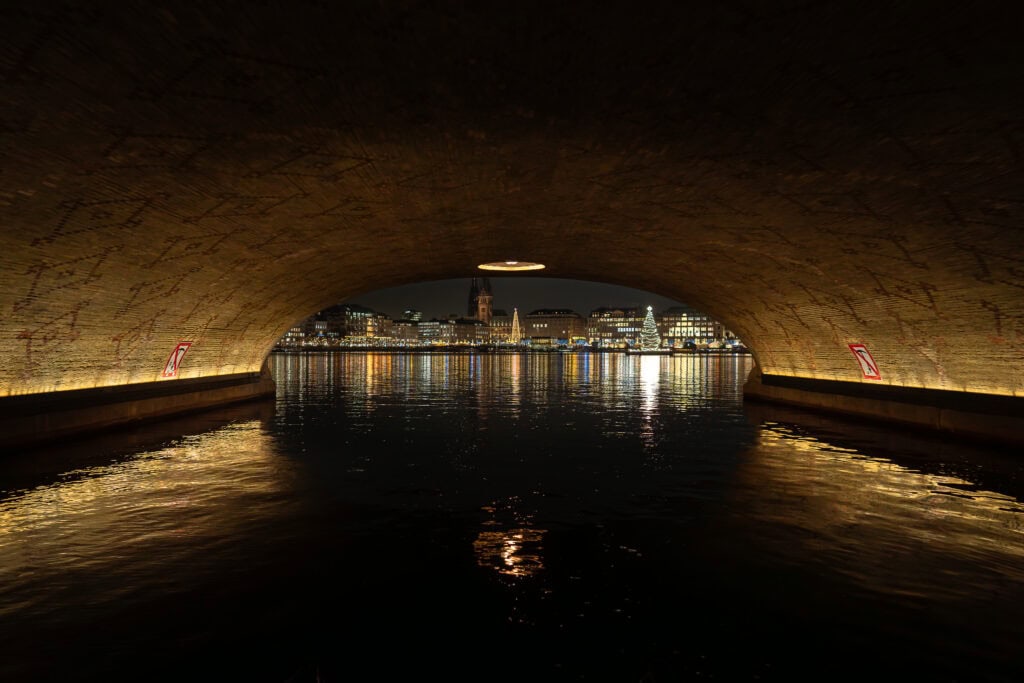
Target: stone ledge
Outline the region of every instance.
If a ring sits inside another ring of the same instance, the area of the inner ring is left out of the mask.
[[[267,370],[259,373],[245,373],[216,377],[177,380],[9,397],[0,399],[0,450],[30,446],[59,440],[69,436],[121,426],[145,420],[190,412],[211,407],[251,400],[273,394],[277,387]]]
[[[755,368],[744,386],[745,399],[776,402],[836,414],[882,421],[952,434],[977,440],[1019,444],[1024,442],[1024,399],[1019,397],[975,394],[971,393],[897,387],[768,375],[764,376]]]

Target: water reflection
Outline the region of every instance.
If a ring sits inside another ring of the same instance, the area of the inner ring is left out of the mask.
[[[507,398],[508,405],[512,408],[511,413],[512,417],[518,417],[519,411],[522,378],[520,366],[522,361],[522,354],[514,354],[508,357],[508,371],[507,376],[509,380],[509,394]]]
[[[758,494],[733,501],[749,519],[776,527],[784,535],[792,534],[794,557],[823,566],[871,592],[945,600],[977,597],[979,584],[993,587],[1024,582],[1024,507],[1014,496],[978,487],[976,483],[958,476],[924,472],[848,445],[841,445],[790,424],[766,421],[761,424],[758,443],[737,471],[737,492],[756,490]]]
[[[523,502],[517,495],[480,507],[486,517],[481,524],[483,528],[478,534],[473,546],[478,565],[495,571],[500,575],[519,578],[539,575],[544,569],[542,543],[546,530],[534,527],[534,513],[523,511]]]
[[[476,394],[501,392],[504,401],[518,405],[525,396],[542,403],[549,391],[561,392],[563,387],[574,393],[594,396],[607,406],[617,405],[625,394],[641,396],[645,410],[656,410],[658,401],[665,399],[677,407],[700,406],[714,400],[737,401],[751,366],[751,357],[737,354],[652,356],[627,356],[623,354],[537,354],[521,353],[475,354],[306,353],[274,355],[271,359],[274,375],[289,397],[313,398],[329,396],[342,380],[348,384],[355,375],[364,378],[359,388],[346,386],[346,392],[367,396],[383,396],[412,388],[435,396],[454,389],[477,388]]]
[[[639,377],[641,386],[642,400],[640,411],[647,419],[657,410],[659,384],[663,371],[663,365],[667,365],[670,359],[662,356],[639,356]]]
[[[472,681],[504,654],[514,646],[518,668],[505,677],[553,680],[685,680],[700,676],[728,680],[872,677],[899,660],[914,679],[1022,680],[1018,646],[1024,639],[1024,465],[1017,459],[933,440],[741,404],[740,397],[750,358],[733,356],[628,357],[621,354],[438,354],[285,354],[271,359],[279,390],[275,415],[242,413],[200,429],[185,428],[118,450],[95,440],[89,457],[55,458],[38,453],[0,462],[0,633],[4,647],[0,680],[61,679],[118,678],[170,662],[188,670],[172,679],[279,680],[343,680],[372,667],[378,678],[402,680],[434,673]],[[381,662],[380,643],[399,644],[406,656]],[[458,642],[469,655],[437,659]],[[211,658],[223,666],[215,673],[203,668]]]
[[[237,423],[208,433],[185,437],[164,448],[139,453],[126,460],[64,472],[57,481],[25,491],[11,494],[0,501],[0,564],[5,572],[16,572],[31,548],[33,571],[59,571],[65,567],[118,561],[109,554],[109,547],[139,547],[231,533],[235,525],[244,525],[258,502],[279,489],[281,472],[273,467],[273,449],[259,421]],[[209,525],[212,510],[217,510],[217,526]],[[64,551],[70,542],[76,550],[73,554]]]

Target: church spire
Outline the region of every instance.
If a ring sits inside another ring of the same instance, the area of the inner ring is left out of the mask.
[[[477,298],[480,291],[478,283],[478,279],[474,277],[471,281],[468,300],[467,317],[472,318],[476,317],[477,313]]]
[[[486,325],[490,325],[493,317],[492,307],[493,297],[491,290],[489,278],[477,278],[473,277],[471,283],[467,312],[467,317],[476,319],[481,321]]]

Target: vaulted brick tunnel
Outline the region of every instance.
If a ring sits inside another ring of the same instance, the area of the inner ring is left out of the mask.
[[[0,9],[0,122],[2,250],[0,278],[0,393],[9,397],[157,382],[175,344],[192,342],[175,381],[257,372],[275,340],[295,320],[354,294],[403,283],[472,275],[479,262],[509,258],[543,261],[546,275],[619,283],[674,297],[715,315],[750,345],[763,376],[1014,397],[1024,394],[1024,114],[1021,110],[1022,45],[1005,17],[964,6],[938,16],[929,3],[875,7],[744,2],[679,9],[674,2],[600,11],[590,3],[517,3],[493,11],[411,3],[211,3],[192,6],[141,4],[114,9],[71,3]],[[849,344],[864,343],[877,361],[881,380],[865,379]]]

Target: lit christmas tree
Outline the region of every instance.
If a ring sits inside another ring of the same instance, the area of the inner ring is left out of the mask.
[[[656,323],[651,306],[648,306],[646,316],[643,323],[640,335],[639,344],[641,350],[654,350],[660,347],[661,342]]]
[[[510,341],[515,344],[520,344],[522,337],[522,333],[518,317],[518,309],[514,307],[514,311],[511,329]]]

